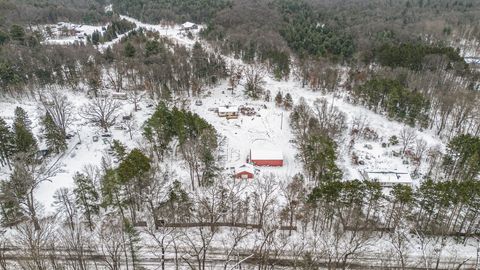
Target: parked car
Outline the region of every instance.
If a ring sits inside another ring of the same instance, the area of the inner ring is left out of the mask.
[[[196,100],[195,105],[198,106],[202,106],[203,104],[204,103],[200,100]]]
[[[97,136],[93,136],[93,142],[98,142],[99,141],[99,137]]]

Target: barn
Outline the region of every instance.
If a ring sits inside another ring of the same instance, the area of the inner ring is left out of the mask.
[[[235,174],[235,178],[238,179],[253,179],[254,177],[254,169],[253,165],[249,164],[246,164],[242,165],[237,168],[236,169]]]
[[[279,167],[283,166],[284,161],[283,160],[283,154],[282,152],[277,150],[255,149],[251,149],[250,152],[250,162],[257,166],[272,166]]]

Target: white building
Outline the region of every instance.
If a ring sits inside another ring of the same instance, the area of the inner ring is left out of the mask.
[[[407,172],[385,171],[364,171],[363,176],[366,180],[374,182],[379,182],[382,187],[391,188],[398,184],[411,186],[413,185],[413,181],[409,173]]]
[[[197,24],[190,22],[186,22],[182,24],[182,30],[187,31],[195,29],[199,29],[198,28]]]
[[[238,118],[239,113],[239,109],[238,106],[220,106],[222,107],[218,107],[218,116],[221,117],[226,117],[229,119],[234,118]]]

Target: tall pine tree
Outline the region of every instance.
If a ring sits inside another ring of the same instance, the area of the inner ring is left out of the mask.
[[[27,113],[20,107],[15,108],[15,118],[13,127],[15,136],[14,140],[15,144],[15,152],[18,153],[31,153],[29,154],[35,153],[38,149],[37,142],[31,130],[31,122],[28,117]]]
[[[4,119],[0,118],[0,165],[3,166],[8,165],[10,168],[10,159],[14,152],[14,134],[4,120]]]
[[[47,113],[42,120],[44,136],[46,140],[46,142],[48,149],[56,153],[59,153],[67,149],[66,139],[64,135],[62,130],[56,125],[52,117],[49,113]]]
[[[90,178],[85,175],[80,173],[76,173],[73,178],[75,184],[74,195],[75,193],[76,202],[86,221],[88,225],[90,230],[93,231],[94,227],[93,222],[93,217],[99,213],[99,195],[91,178]]]

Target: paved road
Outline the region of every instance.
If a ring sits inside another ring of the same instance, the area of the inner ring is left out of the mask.
[[[209,269],[226,269],[237,269],[250,269],[254,268],[258,259],[251,251],[243,250],[236,254],[227,262],[225,252],[219,249],[215,249],[208,252],[206,261]],[[369,254],[356,257],[353,264],[352,262],[347,269],[401,269],[398,260],[391,258],[386,254]],[[478,269],[476,263],[476,258],[459,256],[455,258],[446,256],[441,258],[438,269],[466,269],[473,270]],[[137,265],[150,269],[161,269],[162,260],[158,252],[152,247],[142,249]],[[287,252],[276,258],[272,258],[269,262],[284,269],[288,269],[295,263],[300,263],[302,259],[297,256]],[[104,269],[105,256],[95,251],[87,251],[85,256],[92,268]],[[5,259],[10,262],[15,261],[32,259],[18,248],[10,247],[5,250]],[[176,255],[179,261],[180,269],[189,268],[187,261],[196,266],[196,259],[184,249]],[[428,269],[419,263],[422,261],[420,256],[408,256],[408,262],[413,262],[408,269]],[[165,256],[165,269],[175,269],[175,254],[169,251]],[[72,261],[65,250],[57,249],[54,253],[58,260],[63,261]],[[328,258],[321,258],[316,261],[321,270],[328,264]],[[43,250],[41,253],[45,260],[49,260],[52,255],[52,250]],[[434,257],[429,260],[435,261]],[[430,269],[436,269],[434,266]]]

